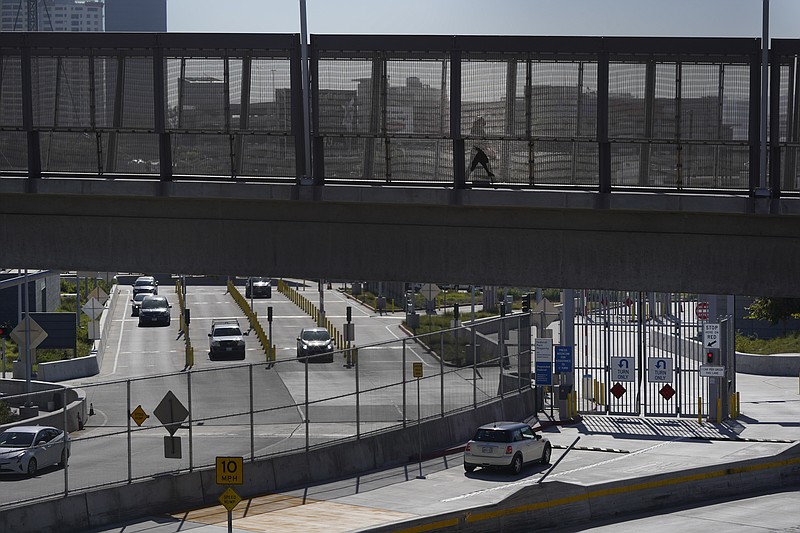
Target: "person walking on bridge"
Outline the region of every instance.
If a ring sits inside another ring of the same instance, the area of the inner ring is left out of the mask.
[[[483,116],[478,116],[475,120],[470,131],[470,135],[474,140],[473,150],[474,154],[470,167],[469,172],[474,171],[479,164],[485,169],[491,182],[493,182],[494,174],[491,170],[489,164],[489,159],[495,159],[495,152],[486,142],[485,120]]]

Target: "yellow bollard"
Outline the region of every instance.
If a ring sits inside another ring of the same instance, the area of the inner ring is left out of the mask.
[[[606,389],[605,388],[605,384],[601,382],[600,385],[600,404],[602,405],[606,405],[605,398]]]
[[[698,423],[702,425],[702,397],[698,397]]]

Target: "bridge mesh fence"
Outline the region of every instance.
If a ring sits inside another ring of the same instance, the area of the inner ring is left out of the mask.
[[[465,46],[436,44],[421,52],[411,36],[374,49],[338,46],[333,38],[311,48],[313,157],[321,179],[442,184],[488,181],[482,165],[461,177],[462,168],[469,169],[481,146],[497,184],[598,187],[603,166],[609,163],[611,187],[748,190],[755,174],[750,162],[759,146],[755,125],[760,95],[755,94],[758,50],[736,41],[728,53],[718,40],[694,41],[671,50],[672,40],[617,40],[609,53],[601,40],[584,52],[518,51],[511,45]],[[297,179],[302,135],[299,44],[290,49],[243,48],[235,42],[210,46],[198,36],[192,47],[156,46],[144,35],[141,46],[115,46],[102,35],[79,46],[34,44],[8,35],[0,45],[0,170],[22,173],[28,169],[27,150],[36,146],[44,173],[163,175],[158,139],[166,135],[175,175]],[[800,108],[796,42],[782,39],[772,61],[777,73],[771,113],[778,116],[770,141],[778,146],[771,154],[784,192],[798,191],[797,155]],[[40,146],[29,144],[26,131],[39,132]],[[610,143],[609,159],[599,156]]]

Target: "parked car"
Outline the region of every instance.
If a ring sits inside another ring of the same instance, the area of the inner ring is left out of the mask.
[[[139,276],[135,281],[133,285],[133,296],[141,292],[151,293],[157,296],[158,292],[158,284],[153,276]]]
[[[250,277],[247,281],[245,289],[245,296],[248,298],[257,298],[261,297],[266,298],[271,298],[272,290],[271,280],[269,278],[257,277]]]
[[[220,358],[233,359],[245,359],[245,341],[244,337],[248,332],[242,332],[237,319],[223,319],[221,320],[212,320],[211,332],[208,334],[209,340],[209,358],[212,360]]]
[[[516,474],[520,473],[525,463],[537,461],[547,465],[550,461],[552,447],[548,439],[537,433],[527,424],[514,422],[496,422],[479,427],[472,439],[467,443],[464,453],[464,468],[466,472],[473,472],[476,467],[502,467],[509,468]]]
[[[0,473],[13,473],[34,476],[39,469],[53,465],[64,466],[69,456],[69,444],[68,435],[62,430],[47,426],[18,426],[7,429],[0,434]]]
[[[152,293],[146,292],[140,292],[131,298],[131,316],[139,316],[140,306],[145,297],[152,295]]]
[[[314,327],[312,328],[303,328],[297,338],[297,357],[302,358],[304,362],[310,362],[314,361],[321,362],[333,362],[334,358],[334,348],[333,341],[327,329],[320,327]]]
[[[171,321],[170,310],[172,305],[168,303],[166,297],[162,296],[147,295],[141,302],[138,317],[138,326],[149,325],[156,325],[161,324],[169,326]]]

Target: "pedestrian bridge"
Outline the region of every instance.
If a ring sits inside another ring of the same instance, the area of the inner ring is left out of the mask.
[[[257,275],[397,281],[420,281],[786,296],[800,296],[796,267],[800,262],[800,77],[798,40],[771,40],[766,144],[762,146],[761,49],[760,39],[312,35],[306,63],[298,35],[8,33],[0,36],[0,244],[5,267]],[[480,164],[470,172],[478,145],[486,152],[494,180]]]

